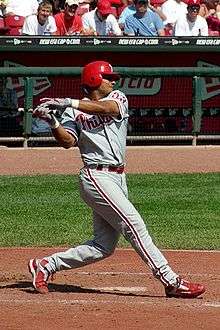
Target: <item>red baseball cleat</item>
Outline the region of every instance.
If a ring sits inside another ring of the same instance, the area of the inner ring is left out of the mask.
[[[184,280],[180,278],[178,278],[177,281],[177,286],[169,286],[165,288],[165,292],[167,297],[169,298],[173,297],[178,298],[195,298],[204,293],[205,292],[205,288],[202,284],[192,283]]]
[[[50,274],[46,268],[45,269],[45,265],[49,262],[47,260],[43,259],[42,260],[36,259],[31,259],[28,264],[29,272],[31,273],[33,280],[33,285],[37,292],[41,293],[42,294],[46,294],[49,292],[48,287],[48,281]]]

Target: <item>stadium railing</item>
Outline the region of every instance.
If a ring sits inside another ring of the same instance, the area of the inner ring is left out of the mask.
[[[201,134],[202,104],[201,89],[202,91],[201,80],[202,77],[220,77],[220,68],[216,67],[163,67],[165,68],[157,67],[144,68],[142,67],[116,67],[115,69],[124,77],[176,77],[178,78],[187,77],[192,79],[192,129],[190,134],[175,134],[175,131],[172,135],[164,134],[155,135],[149,134],[133,135],[128,135],[127,139],[132,142],[157,140],[158,141],[162,140],[171,141],[190,141],[193,146],[197,146],[197,141],[202,140],[216,140],[220,139],[220,134],[208,135]],[[0,142],[21,142],[24,147],[28,147],[30,142],[37,141],[44,141],[49,142],[54,140],[53,136],[45,137],[39,136],[41,137],[32,136],[32,116],[28,109],[33,109],[33,77],[50,76],[56,77],[61,76],[65,76],[72,77],[80,75],[82,68],[80,67],[51,67],[47,68],[35,67],[0,67],[0,77],[24,77],[24,111],[23,136],[19,137],[0,137]]]

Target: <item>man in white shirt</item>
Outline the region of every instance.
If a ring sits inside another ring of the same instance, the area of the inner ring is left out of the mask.
[[[189,0],[188,3],[187,10],[187,14],[177,20],[177,21],[174,28],[174,35],[177,36],[208,36],[208,26],[207,22],[205,18],[197,14],[199,14],[200,6],[200,0]]]
[[[122,33],[116,18],[115,17],[112,13],[111,3],[107,0],[99,0],[97,4],[97,8],[89,12],[84,14],[82,17],[82,21],[84,32],[85,35],[108,36],[120,36]]]
[[[14,15],[21,16],[25,17],[29,15],[36,14],[37,12],[38,6],[39,4],[37,0],[9,0],[6,7],[5,11],[6,15]]]
[[[166,16],[166,20],[163,22],[165,26],[168,24],[172,26],[176,23],[177,19],[184,16],[187,12],[187,7],[186,3],[180,0],[167,0],[162,4],[161,9],[162,13]]]
[[[24,24],[22,28],[22,35],[55,35],[57,29],[54,17],[52,15],[51,17],[52,11],[52,5],[47,1],[43,1],[39,6],[37,15],[31,15],[25,18]]]

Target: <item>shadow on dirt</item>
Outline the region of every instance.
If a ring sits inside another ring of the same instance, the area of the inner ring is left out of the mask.
[[[50,283],[48,286],[50,292],[65,293],[82,293],[99,294],[123,296],[143,297],[156,298],[161,298],[164,296],[159,295],[155,295],[142,293],[126,292],[122,292],[118,290],[108,290],[91,288],[65,284],[58,284]],[[25,292],[29,294],[37,294],[37,292],[33,290],[32,282],[26,281],[20,281],[18,282],[4,285],[0,285],[0,290],[3,289],[17,289],[21,291]]]

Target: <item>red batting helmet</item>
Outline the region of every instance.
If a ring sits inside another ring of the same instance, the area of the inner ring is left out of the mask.
[[[108,62],[102,61],[95,61],[88,64],[84,67],[82,72],[81,79],[82,85],[92,88],[97,88],[101,85],[102,81],[102,79],[115,80],[115,81],[119,79],[120,77],[119,73],[114,72],[112,67]]]

